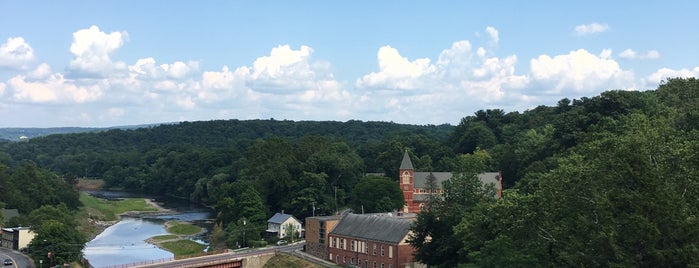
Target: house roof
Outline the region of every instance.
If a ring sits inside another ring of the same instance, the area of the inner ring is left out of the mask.
[[[414,188],[428,188],[426,185],[427,178],[431,173],[436,179],[436,185],[438,189],[441,189],[444,181],[448,180],[454,176],[451,172],[414,172]],[[500,177],[499,172],[486,172],[478,174],[478,178],[483,184],[494,183],[497,188]]]
[[[379,241],[397,244],[403,240],[409,232],[412,220],[403,218],[398,218],[385,215],[371,215],[353,214],[351,213],[344,216],[330,233],[332,235],[338,235],[363,239]]]
[[[399,169],[403,170],[404,169],[413,169],[413,166],[407,150],[406,150],[403,157],[401,164]]]
[[[272,223],[281,224],[288,220],[289,218],[293,218],[295,221],[299,222],[301,222],[292,215],[281,213],[275,213],[268,221],[268,223]]]

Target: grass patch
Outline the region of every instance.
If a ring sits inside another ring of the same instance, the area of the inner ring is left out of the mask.
[[[166,223],[167,231],[173,234],[180,235],[192,235],[197,234],[201,232],[202,228],[188,223],[177,222],[175,221],[171,221]]]
[[[296,257],[285,254],[277,254],[269,260],[263,267],[266,268],[322,268],[323,266],[318,265]]]
[[[176,239],[179,237],[176,235],[161,235],[157,236],[151,237],[152,240],[157,241],[162,241],[167,240]]]
[[[181,240],[173,241],[160,243],[159,245],[163,248],[173,253],[175,257],[179,256],[195,254],[202,252],[206,247],[206,246],[190,240],[183,239]]]
[[[118,219],[119,214],[130,211],[157,211],[157,208],[150,206],[143,198],[127,198],[116,201],[110,201],[94,197],[86,193],[82,192],[80,194],[80,200],[84,206],[83,210],[89,217],[101,220],[105,220],[109,221]]]

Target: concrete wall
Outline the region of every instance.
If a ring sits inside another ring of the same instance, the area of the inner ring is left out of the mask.
[[[269,253],[269,254],[250,256],[245,258],[243,262],[243,267],[248,268],[263,268],[266,263],[273,257],[276,255],[273,253]]]

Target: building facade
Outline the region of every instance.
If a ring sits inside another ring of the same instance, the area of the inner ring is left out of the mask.
[[[442,187],[443,182],[452,178],[453,172],[415,172],[413,166],[412,162],[407,151],[404,154],[399,171],[399,186],[402,190],[405,202],[403,211],[410,213],[418,213],[422,210],[430,196],[436,195],[440,196],[444,193]],[[502,177],[501,172],[485,172],[477,175],[482,183],[491,185],[496,188],[496,194],[498,198],[502,196]],[[430,186],[430,180],[434,184]]]
[[[331,216],[327,216],[307,217],[305,220],[305,228],[306,252],[319,258],[327,258],[329,253],[328,248],[328,235],[334,228],[342,216],[338,215]]]
[[[271,235],[276,235],[280,239],[286,238],[288,232],[295,234],[293,238],[300,238],[303,232],[303,230],[301,222],[293,216],[282,212],[283,213],[275,213],[268,221],[268,227],[266,232]],[[290,228],[292,230],[286,230]]]
[[[2,228],[2,242],[1,240],[2,247],[18,250],[25,248],[30,244],[35,235],[30,229],[29,227],[18,227],[16,228]]]
[[[404,268],[425,267],[413,261],[414,249],[406,242],[410,232],[409,228],[415,218],[402,218],[387,214],[382,215],[374,214],[350,214],[344,216],[329,234],[328,239],[328,252],[327,259],[339,265],[355,266],[365,268]]]

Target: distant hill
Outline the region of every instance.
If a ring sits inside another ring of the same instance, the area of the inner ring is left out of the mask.
[[[97,132],[105,131],[113,129],[133,129],[156,126],[161,124],[151,124],[149,125],[119,126],[115,127],[95,128],[73,127],[38,128],[0,128],[0,140],[17,141],[56,134],[69,134],[74,133]]]

